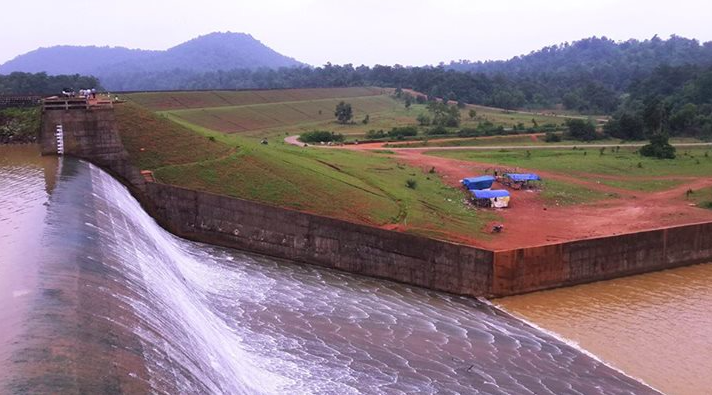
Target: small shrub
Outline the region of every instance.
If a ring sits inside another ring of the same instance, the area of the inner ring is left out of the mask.
[[[426,134],[429,135],[443,135],[448,134],[448,130],[444,127],[440,125],[427,129]]]
[[[546,132],[544,140],[548,143],[559,142],[561,141],[561,138],[560,134],[555,133],[551,132]],[[576,148],[577,147],[574,147],[574,151]]]
[[[214,142],[216,141],[216,138],[214,136],[210,136],[208,137],[209,141]]]
[[[340,142],[344,141],[344,136],[341,134],[328,131],[316,131],[307,132],[300,134],[299,140],[306,143],[334,142]]]
[[[676,155],[675,156],[676,148],[669,144],[669,139],[667,133],[656,133],[655,135],[651,136],[650,143],[640,148],[639,152],[642,156],[653,157],[660,159],[675,159]]]
[[[416,189],[417,187],[417,181],[414,179],[410,178],[406,180],[406,187],[412,189]]]
[[[420,126],[426,126],[430,125],[431,121],[431,119],[428,115],[420,113],[416,118],[417,121]]]
[[[369,139],[381,139],[386,137],[388,135],[382,130],[377,130],[379,131],[373,130],[369,130],[366,134],[366,138]]]
[[[395,127],[391,129],[388,133],[388,137],[402,140],[405,137],[409,137],[416,136],[418,132],[417,128],[413,126],[407,126],[403,127]]]

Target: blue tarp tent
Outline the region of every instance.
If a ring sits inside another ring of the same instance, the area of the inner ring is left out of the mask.
[[[506,190],[470,190],[473,196],[476,204],[479,206],[499,208],[503,208],[508,207],[510,199],[510,193]]]
[[[508,173],[504,176],[515,182],[536,181],[541,181],[541,179],[537,174],[527,173]]]
[[[479,190],[486,189],[490,188],[495,180],[494,176],[481,176],[479,177],[471,177],[463,179],[461,182],[466,189],[470,190]]]
[[[489,199],[493,198],[506,197],[511,196],[507,190],[471,190],[471,192],[476,199]]]

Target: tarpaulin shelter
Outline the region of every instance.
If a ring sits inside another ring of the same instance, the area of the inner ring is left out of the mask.
[[[506,190],[471,190],[473,198],[478,205],[488,207],[493,207],[497,208],[508,207],[509,202],[510,198],[510,193]]]
[[[495,180],[495,177],[487,175],[483,176],[477,177],[471,177],[461,180],[462,185],[469,190],[482,190],[490,188]]]
[[[517,189],[524,187],[530,187],[530,181],[541,181],[541,177],[536,174],[532,173],[506,173],[501,181],[503,184]]]
[[[541,177],[536,174],[530,173],[508,173],[503,176],[515,182],[536,181],[541,181]]]

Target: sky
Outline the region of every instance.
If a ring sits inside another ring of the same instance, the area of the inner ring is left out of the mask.
[[[672,34],[712,42],[712,26],[709,21],[712,10],[712,0],[643,1],[584,0],[360,0],[356,1],[312,0],[114,0],[49,0],[13,1],[3,4],[2,40],[0,44],[0,63],[37,48],[58,45],[120,46],[147,49],[166,49],[195,37],[217,31],[246,32],[276,51],[311,65],[336,64],[380,64],[423,65],[462,59],[477,60],[507,59],[546,46],[593,36],[605,36],[618,41],[652,38],[655,34],[664,39]]]

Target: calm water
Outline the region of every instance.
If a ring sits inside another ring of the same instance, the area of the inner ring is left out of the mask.
[[[558,333],[629,374],[642,379],[661,391],[672,394],[712,394],[712,290],[712,263],[608,281],[502,299],[495,303],[545,329]]]
[[[426,393],[635,394],[655,393],[651,389],[546,334],[482,302],[275,260],[227,249],[212,247],[179,239],[159,228],[121,184],[99,169],[81,161],[40,158],[32,149],[0,148],[0,393],[326,393]]]

